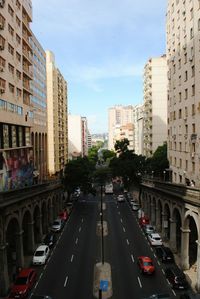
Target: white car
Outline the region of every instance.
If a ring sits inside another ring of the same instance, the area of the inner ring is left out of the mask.
[[[159,234],[157,233],[150,233],[152,234],[148,234],[148,239],[151,245],[154,246],[161,246],[162,244],[162,240]]]
[[[140,208],[140,207],[138,203],[134,203],[130,206],[132,206],[132,210],[134,211],[138,211]]]
[[[119,196],[118,194],[117,201],[120,202],[124,202],[125,200],[125,199],[124,195],[120,194]]]
[[[33,258],[33,265],[42,265],[46,263],[46,261],[48,258],[50,251],[49,247],[46,245],[42,245],[38,247],[35,252]]]

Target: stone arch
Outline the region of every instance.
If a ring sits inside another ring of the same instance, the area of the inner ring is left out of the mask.
[[[159,198],[156,203],[156,229],[159,233],[162,229],[162,215],[163,211],[161,199]]]
[[[22,262],[21,257],[23,254],[22,249],[20,245],[20,234],[21,232],[19,220],[17,216],[12,216],[7,219],[7,221],[5,227],[5,241],[6,245],[7,265],[8,275],[11,282],[16,272],[16,267],[18,266],[22,266],[23,264],[23,260]]]
[[[188,260],[189,268],[197,262],[197,250],[198,250],[196,241],[199,240],[199,227],[198,222],[199,224],[198,216],[197,214],[189,210],[190,211],[187,211],[185,215],[183,227],[188,233],[189,234],[188,239],[187,246],[188,256]]]
[[[22,222],[23,238],[23,244],[24,256],[27,256],[33,252],[34,248],[34,244],[33,227],[33,221],[32,216],[30,210],[26,209],[28,210],[25,210],[22,218]]]
[[[181,229],[182,225],[181,212],[180,208],[176,207],[174,207],[172,212],[171,225],[171,232],[170,242],[172,249],[174,252],[178,252],[180,255],[181,249]]]
[[[171,216],[169,203],[167,202],[166,201],[164,205],[163,222],[163,235],[166,240],[169,240],[170,238],[170,222]]]
[[[48,231],[48,214],[47,205],[45,201],[43,201],[42,204],[41,212],[42,216],[42,230],[43,234],[46,234]]]

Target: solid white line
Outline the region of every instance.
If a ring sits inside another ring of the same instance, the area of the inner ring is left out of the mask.
[[[37,281],[34,288],[35,290],[37,288],[38,284],[39,281]]]
[[[125,228],[123,226],[123,231],[126,232]]]
[[[79,227],[79,233],[81,231],[81,227]]]
[[[118,213],[120,216],[120,211]]]
[[[133,264],[134,262],[134,258],[132,254],[131,253],[131,257]]]
[[[168,279],[167,280],[168,284],[171,285]]]
[[[72,253],[71,259],[71,263],[73,261],[74,255]]]
[[[68,281],[68,277],[67,275],[64,283],[64,286],[65,288]]]
[[[77,237],[75,243],[77,244],[78,243],[78,239]]]
[[[130,240],[126,239],[128,245],[129,245],[129,241]]]
[[[123,222],[122,217],[120,220],[122,224]]]
[[[142,285],[139,277],[137,277],[139,285],[140,285],[140,288],[142,288]]]
[[[43,273],[41,273],[39,277],[39,281],[42,277]]]
[[[176,296],[177,296],[174,290],[172,288],[172,291],[175,297]]]

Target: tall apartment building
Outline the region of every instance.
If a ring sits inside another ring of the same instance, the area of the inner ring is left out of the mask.
[[[173,182],[200,186],[200,177],[199,173],[200,163],[200,149],[199,145],[200,131],[200,100],[199,96],[200,92],[200,75],[199,71],[200,67],[200,1],[181,1],[169,0],[167,12],[167,55],[169,70],[168,74],[169,80],[168,111],[168,156],[170,163],[170,167],[172,170],[172,178]]]
[[[58,68],[56,67],[54,54],[50,51],[46,51],[46,59],[47,81],[47,108],[48,130],[48,167],[49,175],[53,175],[58,173],[63,170],[68,158],[68,139],[67,110],[67,83]]]
[[[108,115],[108,148],[109,150],[113,150],[116,141],[124,138],[128,138],[129,140],[130,146],[129,144],[129,149],[134,149],[134,125],[133,127],[134,122],[133,115],[134,107],[131,105],[127,106],[117,105],[116,106],[109,108]]]
[[[68,136],[69,144],[68,153],[69,159],[73,159],[77,157],[83,157],[88,155],[88,133],[87,118],[79,115],[73,115],[69,114],[68,117]]]
[[[144,143],[143,154],[147,157],[151,157],[157,148],[157,147],[161,145],[167,141],[167,86],[168,82],[167,77],[167,62],[166,57],[164,54],[163,56],[149,59],[145,66],[144,71]]]
[[[135,153],[138,155],[143,155],[143,109],[144,109],[143,105],[136,105],[134,109],[134,125],[135,135],[134,133],[135,139]]]
[[[33,184],[33,156],[30,135],[30,129],[33,123],[33,113],[31,101],[32,92],[30,82],[33,78],[32,67],[32,50],[30,40],[32,33],[30,29],[30,23],[32,20],[32,4],[31,0],[15,0],[0,1],[0,191],[9,190]]]
[[[32,32],[31,43],[33,55],[33,79],[31,83],[32,90],[31,103],[33,107],[33,113],[34,117],[33,126],[31,129],[31,143],[33,147],[34,167],[34,180],[35,182],[39,181],[40,182],[46,179],[47,175],[47,109],[46,74],[46,54],[36,37]]]

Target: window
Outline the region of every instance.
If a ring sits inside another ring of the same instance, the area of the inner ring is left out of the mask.
[[[195,170],[195,162],[192,162],[192,171],[194,174]]]
[[[179,159],[179,167],[182,168],[182,159]]]
[[[183,143],[179,142],[179,147],[180,153],[182,150],[182,144]]]
[[[16,36],[16,40],[19,46],[21,43],[21,39],[19,35],[17,33]]]
[[[196,95],[195,94],[195,85],[193,83],[192,88],[192,96]]]
[[[21,98],[22,93],[21,89],[17,88],[16,92],[17,94],[18,99],[20,96]]]
[[[173,119],[176,120],[176,112],[175,110],[173,114],[175,115],[173,115]]]
[[[19,0],[16,0],[16,5],[19,10],[21,8],[21,4],[20,4]]]
[[[11,74],[14,75],[14,66],[9,63],[8,65],[8,69]]]
[[[188,134],[188,125],[185,125],[185,133]]]
[[[180,70],[181,67],[181,59],[178,60],[178,66]]]
[[[193,12],[193,8],[191,8],[190,13],[190,19],[193,19],[194,13]]]
[[[194,64],[191,68],[191,74],[192,72],[191,76],[194,77],[195,75],[195,68]]]
[[[179,87],[181,84],[181,75],[179,75]]]
[[[189,108],[185,107],[185,117],[188,117],[188,109]]]
[[[184,56],[184,63],[187,63],[187,53],[185,53]]]
[[[3,50],[5,47],[5,38],[4,40],[3,36],[0,35],[0,50]]]
[[[9,89],[10,93],[14,94],[14,85],[13,85],[9,83]]]
[[[21,63],[21,56],[17,51],[16,53],[16,57],[19,63],[20,61]]]
[[[185,100],[188,99],[188,89],[185,89]]]
[[[191,28],[190,31],[190,39],[192,39],[194,35],[193,28]]]
[[[179,92],[179,102],[181,102],[182,96],[181,92]]]
[[[185,71],[185,80],[183,81],[187,81],[188,79],[188,73],[189,72]]]
[[[176,142],[174,142],[174,149],[176,152]]]
[[[185,169],[187,172],[188,168],[188,160],[186,160],[185,163]]]
[[[192,116],[196,115],[195,114],[195,104],[192,104]]]
[[[182,111],[183,110],[179,109],[179,119],[183,118],[182,117]]]
[[[194,122],[192,125],[192,133],[196,133],[195,124]]]
[[[18,70],[16,70],[16,73],[17,79],[21,80],[21,72]]]
[[[14,15],[14,11],[10,5],[8,5],[8,11],[11,17],[15,16]]]
[[[8,45],[8,51],[13,57],[14,53],[14,49],[9,43]]]
[[[10,24],[8,24],[8,30],[12,37],[13,37],[14,33],[14,29],[12,28]]]
[[[17,15],[16,18],[16,23],[19,28],[21,26],[21,22],[19,18],[18,17]]]

